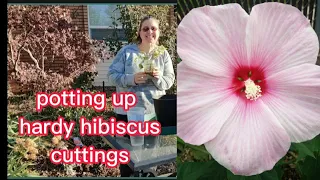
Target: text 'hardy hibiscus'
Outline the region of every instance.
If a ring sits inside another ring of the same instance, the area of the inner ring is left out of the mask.
[[[305,16],[296,8],[290,5],[278,3],[263,3],[254,6],[249,16],[239,4],[230,4],[215,6],[205,6],[193,9],[186,15],[178,26],[177,37],[177,50],[182,62],[178,64],[177,87],[177,118],[178,136],[188,143],[196,145],[204,144],[206,148],[216,161],[237,175],[255,175],[271,169],[289,150],[291,142],[300,142],[312,139],[320,133],[320,67],[315,65],[319,48],[318,37]]]

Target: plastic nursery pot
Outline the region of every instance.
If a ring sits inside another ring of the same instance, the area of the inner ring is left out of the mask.
[[[153,96],[155,111],[157,117],[157,121],[159,121],[162,127],[176,126],[177,122],[177,110],[176,99],[176,95],[162,95],[164,96],[154,97]]]

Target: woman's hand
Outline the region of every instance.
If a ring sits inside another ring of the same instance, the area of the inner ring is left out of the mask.
[[[141,84],[146,83],[147,77],[147,75],[143,72],[138,72],[140,73],[136,73],[134,77],[134,82],[137,84]]]
[[[156,68],[155,67],[152,73],[152,76],[158,79],[159,79],[159,75],[160,73],[158,69]]]

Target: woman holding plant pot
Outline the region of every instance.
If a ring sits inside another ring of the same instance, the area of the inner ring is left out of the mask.
[[[145,107],[145,120],[155,115],[153,97],[165,95],[165,90],[168,90],[174,84],[175,76],[171,58],[164,46],[159,45],[158,41],[160,34],[159,21],[153,17],[147,16],[141,19],[138,31],[137,43],[130,44],[123,47],[119,50],[109,69],[109,78],[116,87],[117,93],[124,92],[132,92],[136,94],[137,98],[137,102],[136,107]],[[115,108],[116,118],[118,120],[128,121],[126,113],[122,108]]]
[[[138,31],[137,43],[124,46],[118,52],[109,69],[108,77],[115,86],[117,93],[124,92],[132,92],[136,94],[137,100],[136,107],[145,107],[145,121],[150,119],[155,116],[155,113],[153,97],[165,95],[165,90],[168,90],[174,84],[175,76],[171,58],[165,47],[159,45],[158,41],[160,34],[159,21],[151,16],[147,16],[141,20]],[[127,113],[120,106],[119,108],[115,107],[116,119],[128,122]],[[120,165],[121,177],[128,177],[134,172],[126,165]]]

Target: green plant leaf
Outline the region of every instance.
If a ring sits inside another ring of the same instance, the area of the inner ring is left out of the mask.
[[[181,162],[181,157],[179,156],[177,156],[176,160],[178,167],[180,165],[182,161]]]
[[[251,176],[244,176],[234,175],[232,172],[228,171],[227,170],[227,174],[228,180],[280,180],[280,178],[279,178],[276,170],[275,169],[271,169],[273,170],[263,172],[263,173],[257,175]]]
[[[181,139],[181,138],[177,136],[177,143],[184,144],[186,143]]]
[[[181,138],[177,137],[177,142],[181,144],[184,144],[185,146],[190,148],[196,151],[199,151],[208,155],[210,155],[210,153],[205,149],[204,145],[198,146],[190,144],[184,142]]]
[[[320,153],[318,152],[319,153],[315,153],[315,158],[310,157],[312,156],[307,156],[304,161],[300,161],[298,165],[297,166],[299,167],[297,167],[302,175],[302,179],[305,180],[310,180],[319,179],[320,173],[319,168],[320,170]]]
[[[298,154],[297,161],[301,161],[300,160],[305,158],[306,156],[310,156],[314,158],[315,158],[315,157],[312,150],[303,143],[292,143],[291,148],[296,151],[298,152]]]
[[[320,135],[319,135],[314,138],[308,141],[307,141],[300,143],[292,143],[291,147],[289,148],[293,151],[296,151],[298,154],[297,161],[303,160],[306,156],[310,156],[314,158],[315,158],[314,153],[320,152]]]
[[[12,174],[16,174],[14,175],[22,173],[25,171],[26,171],[26,170],[29,165],[30,164],[21,164],[21,166],[19,167],[15,167],[15,168]]]
[[[200,152],[207,155],[210,155],[210,153],[205,149],[204,145],[199,146],[193,145],[186,143],[186,146],[192,149],[192,150],[196,152]]]
[[[207,180],[215,179],[224,180],[227,178],[226,169],[215,161],[211,160],[212,161],[202,162],[189,162],[183,163],[178,166],[178,171],[177,175],[178,179],[185,180],[204,180],[209,179]]]
[[[186,143],[186,145],[185,143],[186,147],[190,148],[193,156],[196,160],[200,160],[201,161],[205,160],[209,160],[210,155],[211,156],[209,152],[205,149],[204,145],[198,146],[193,145]]]
[[[284,165],[282,164],[286,164],[285,159],[287,158],[285,156],[283,157],[277,162],[275,166],[278,167]]]
[[[184,149],[184,146],[182,144],[178,143],[177,145],[177,149],[181,151],[185,150]]]
[[[276,164],[276,167],[275,165],[274,169],[277,173],[278,177],[279,180],[281,180],[284,174],[284,172],[281,166]]]
[[[209,152],[205,149],[204,145],[199,146],[193,145],[186,143],[180,138],[178,136],[177,141],[177,146],[180,151],[184,151],[182,150],[186,147],[191,149],[191,152],[194,158],[197,160],[203,161],[204,160],[209,160],[210,155],[211,156]]]
[[[202,161],[206,161],[210,159],[208,158],[212,156],[205,150],[197,150],[193,149],[192,151],[193,157],[197,160]],[[202,146],[198,147],[199,149],[203,149],[200,147]]]
[[[306,147],[307,147],[313,152],[319,152],[320,150],[320,135],[319,135],[314,138],[310,140],[303,143]]]

